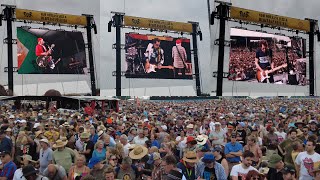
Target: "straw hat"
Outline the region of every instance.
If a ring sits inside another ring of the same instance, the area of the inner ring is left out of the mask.
[[[188,126],[187,124],[187,129],[193,129],[194,127],[194,125],[193,124],[189,124]]]
[[[300,119],[296,121],[294,125],[295,125],[297,128],[298,124],[302,124],[303,126],[307,125]]]
[[[55,144],[54,143],[53,148],[58,148],[65,147],[67,143],[68,142],[65,142],[61,140],[57,140]]]
[[[148,149],[145,147],[140,145],[136,145],[138,146],[135,146],[133,150],[129,153],[129,157],[133,159],[141,159],[148,154]]]
[[[101,131],[99,130],[106,131],[106,127],[104,125],[100,125],[97,127],[97,130]]]
[[[134,144],[130,144],[129,148],[127,149],[132,150],[138,145]]]
[[[104,133],[104,131],[100,130],[98,133],[98,135],[99,137],[103,135]]]
[[[314,168],[313,172],[316,173],[314,172],[319,172],[320,170],[320,161],[316,162],[314,162],[314,165],[313,170]]]
[[[20,156],[21,160],[24,162],[24,161],[28,161],[33,163],[37,163],[38,162],[31,159],[33,158],[29,155],[22,155],[24,156]]]
[[[81,132],[80,138],[84,139],[88,139],[90,136],[91,135],[87,132],[83,132],[82,134]]]
[[[41,131],[36,131],[35,134],[35,138],[37,138],[40,134],[44,133]]]
[[[197,140],[197,144],[199,145],[203,145],[201,146],[205,145],[208,139],[208,136],[204,135],[198,135],[196,139]]]
[[[191,163],[197,163],[199,160],[195,152],[193,151],[189,151],[185,153],[183,159],[183,161]]]
[[[48,139],[42,139],[38,142],[43,142],[49,145],[49,143]]]
[[[13,131],[12,130],[11,128],[8,128],[4,131],[9,132]]]

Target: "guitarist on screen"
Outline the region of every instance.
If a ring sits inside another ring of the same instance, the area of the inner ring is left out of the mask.
[[[52,60],[52,57],[50,56],[52,52],[51,53],[51,49],[47,48],[44,44],[45,43],[43,39],[42,38],[38,38],[38,45],[36,47],[36,55],[38,58],[42,56],[49,56],[48,60],[48,64],[49,64],[51,69],[54,69],[55,68],[55,64]]]
[[[185,48],[182,45],[182,41],[181,39],[177,39],[176,42],[176,46],[173,46],[172,50],[172,54],[174,69],[175,77],[178,77],[180,72],[183,75],[181,76],[185,76],[187,66],[186,64],[187,56]]]
[[[274,64],[272,60],[273,56],[272,50],[268,48],[268,44],[267,41],[263,40],[261,40],[259,44],[260,47],[256,52],[255,64],[257,69],[257,72],[263,72],[267,70],[273,70],[274,68]],[[269,73],[269,81],[270,83],[274,83],[273,73]],[[266,79],[261,82],[263,83],[267,83],[267,79]]]

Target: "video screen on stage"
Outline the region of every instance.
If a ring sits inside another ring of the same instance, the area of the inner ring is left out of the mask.
[[[293,85],[305,86],[308,84],[306,74],[306,40],[299,37],[288,37],[281,34],[269,34],[265,32],[257,31],[253,31],[237,28],[231,28],[231,44],[230,51],[229,74],[229,80],[262,83]]]
[[[191,56],[190,39],[180,38],[175,38],[167,36],[161,36],[147,35],[131,33],[127,33],[125,37],[126,42],[125,47],[126,56],[125,54],[126,71],[125,76],[128,78],[146,78],[169,79],[192,79],[192,67]]]
[[[19,74],[85,74],[87,65],[86,60],[85,45],[82,32],[72,32],[60,30],[37,29],[25,27],[17,27],[17,49],[18,71]]]

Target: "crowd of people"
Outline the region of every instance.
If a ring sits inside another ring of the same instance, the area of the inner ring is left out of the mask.
[[[224,180],[229,179],[254,180],[296,180],[320,179],[319,130],[319,99],[285,99],[274,98],[270,99],[231,99],[184,101],[120,101],[119,112],[95,110],[71,112],[67,110],[62,111],[26,108],[19,109],[13,108],[14,102],[4,102],[0,107],[0,157],[1,161],[0,170],[0,179],[55,180],[83,180],[90,179],[103,180],[121,179],[128,180],[142,179],[157,180],[201,180]]]
[[[256,77],[256,68],[255,61],[256,53],[255,53],[258,47],[253,46],[255,44],[250,42],[250,47],[243,45],[236,44],[231,46],[230,54],[229,71],[230,77],[229,75],[229,80],[248,80]],[[286,58],[286,54],[285,50],[278,47],[274,44],[270,42],[270,48],[273,52],[273,58],[274,66],[277,67],[283,65],[287,63]],[[289,48],[288,53],[289,62],[293,69],[296,69],[297,59],[299,59],[299,56],[295,53],[293,49]],[[286,70],[287,69],[284,69],[277,71],[276,74],[280,74]]]

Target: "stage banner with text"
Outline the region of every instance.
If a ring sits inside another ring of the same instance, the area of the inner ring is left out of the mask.
[[[75,25],[81,25],[85,26],[87,25],[87,21],[86,16],[82,16],[65,14],[61,14],[49,12],[36,11],[32,10],[18,9],[16,9],[16,19],[23,20],[37,21],[51,23],[57,23]]]
[[[124,25],[126,26],[130,26],[143,28],[147,28],[161,30],[167,30],[181,32],[186,32],[191,33],[193,32],[192,25],[191,23],[185,23],[179,22],[169,21],[154,19],[145,18],[129,16],[124,16]]]
[[[246,9],[232,6],[230,10],[230,18],[241,20],[245,21],[252,22],[274,26],[278,26],[282,27],[287,28],[304,31],[309,32],[310,30],[310,22],[306,20],[304,20],[293,18],[282,16],[267,13],[251,10]]]

